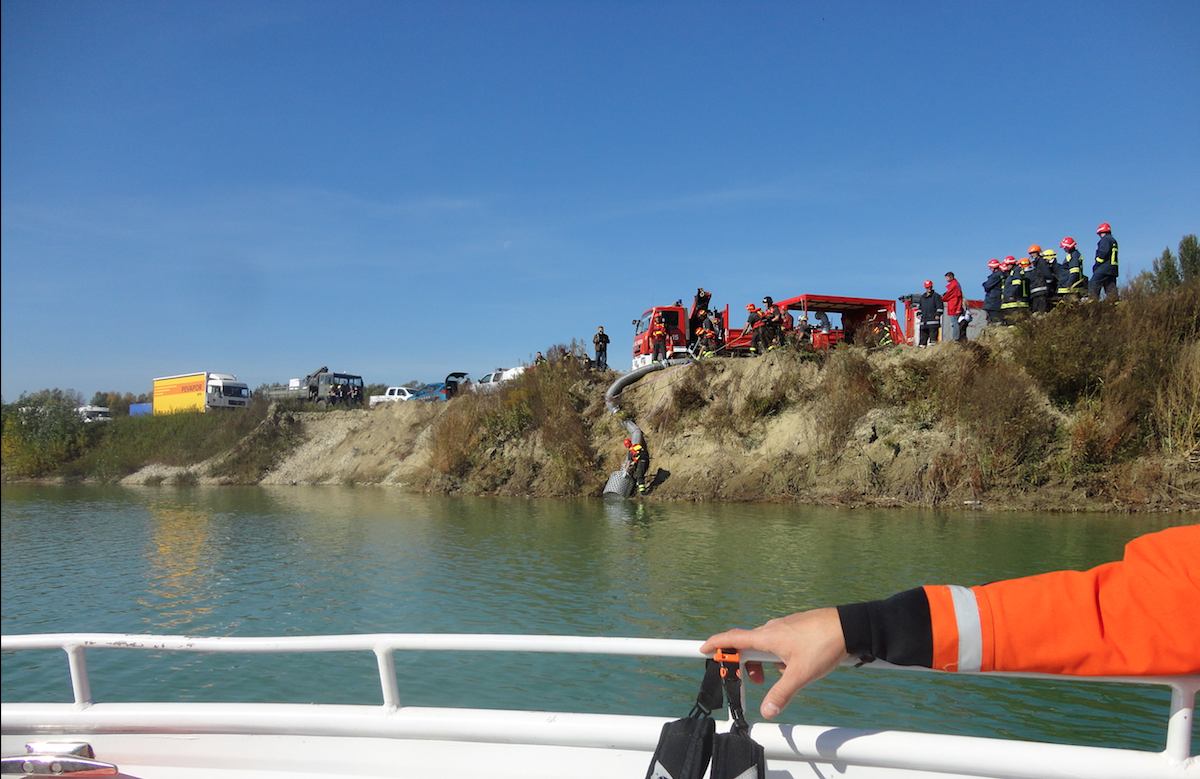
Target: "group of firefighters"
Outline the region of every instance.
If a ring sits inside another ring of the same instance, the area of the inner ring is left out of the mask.
[[[983,284],[985,295],[984,308],[988,323],[1012,324],[1030,314],[1044,313],[1063,300],[1082,300],[1088,298],[1118,300],[1117,280],[1119,270],[1117,241],[1113,238],[1111,224],[1104,222],[1097,226],[1098,241],[1089,278],[1084,273],[1084,260],[1073,237],[1065,236],[1058,244],[1064,253],[1061,259],[1053,248],[1043,249],[1035,243],[1028,248],[1028,256],[1016,260],[1011,256],[990,260],[988,264],[991,274]]]
[[[1118,246],[1109,223],[1105,222],[1097,226],[1098,242],[1089,278],[1084,272],[1084,259],[1073,236],[1066,236],[1058,243],[1063,252],[1062,258],[1054,248],[1043,249],[1039,244],[1029,245],[1027,256],[1017,259],[1010,255],[1002,259],[992,258],[987,264],[991,274],[982,284],[985,295],[983,307],[988,324],[1011,325],[1032,314],[1044,313],[1065,300],[1105,299],[1118,300],[1117,280],[1119,271]],[[946,272],[946,292],[941,295],[935,292],[932,280],[924,281],[924,292],[910,301],[916,308],[919,332],[918,345],[922,347],[937,341],[943,313],[955,324],[954,340],[965,340],[970,315],[965,306],[961,288],[953,273]]]

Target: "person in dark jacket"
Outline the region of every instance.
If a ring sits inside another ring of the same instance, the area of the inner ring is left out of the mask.
[[[1029,307],[1028,278],[1024,270],[1030,267],[1029,258],[1021,258],[1019,265],[1015,267],[1008,264],[1008,257],[1000,268],[1007,273],[1001,295],[1001,308],[1005,324],[1010,326],[1027,317],[1029,313]]]
[[[592,337],[595,351],[595,359],[596,367],[600,370],[607,370],[607,348],[611,338],[604,332],[603,326],[598,326],[596,334]]]
[[[919,347],[925,347],[929,342],[937,343],[939,334],[942,314],[944,309],[942,297],[934,291],[932,280],[924,280],[924,293],[917,300],[917,313],[920,321],[919,338]]]
[[[1088,278],[1083,272],[1083,258],[1077,247],[1075,239],[1070,236],[1065,236],[1060,243],[1060,247],[1067,253],[1058,265],[1059,293],[1060,299],[1081,299],[1087,297],[1088,287]]]
[[[762,301],[763,305],[762,316],[763,341],[768,351],[781,343],[782,331],[782,317],[777,309],[771,296],[765,296]]]
[[[1051,281],[1046,263],[1042,256],[1042,250],[1040,245],[1034,244],[1029,247],[1028,256],[1029,265],[1024,271],[1029,284],[1028,292],[1029,296],[1029,309],[1031,313],[1046,313],[1049,309],[1049,299],[1050,289],[1052,282],[1056,287],[1056,281]]]
[[[1053,248],[1042,250],[1041,256],[1044,263],[1044,270],[1048,287],[1048,297],[1049,307],[1052,309],[1056,306],[1059,300],[1058,288],[1059,284],[1059,272],[1061,268],[1057,258],[1057,253]]]
[[[1120,299],[1117,288],[1118,268],[1118,243],[1112,236],[1111,226],[1105,221],[1096,228],[1099,236],[1089,287],[1089,294],[1097,301],[1101,299],[1101,291],[1107,300],[1115,301]]]
[[[1001,264],[999,259],[993,258],[988,261],[989,275],[982,285],[985,293],[984,300],[984,308],[987,324],[998,324],[1002,322],[1001,309],[1001,294],[1004,278],[1004,274],[1000,271]]]
[[[705,325],[708,329],[712,330],[714,334],[714,342],[718,348],[724,345],[725,339],[724,329],[721,317],[714,311],[710,310]]]

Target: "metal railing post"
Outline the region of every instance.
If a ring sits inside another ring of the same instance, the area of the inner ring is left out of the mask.
[[[64,646],[68,659],[72,689],[76,706],[83,707],[91,704],[92,700],[84,647],[75,644]]]
[[[1165,754],[1173,760],[1181,762],[1187,760],[1190,756],[1195,700],[1197,690],[1195,686],[1189,686],[1176,682],[1171,684],[1171,705],[1167,731]]]
[[[374,650],[377,660],[384,706],[390,709],[399,708],[399,691],[395,671],[393,652],[392,648],[376,646]]]

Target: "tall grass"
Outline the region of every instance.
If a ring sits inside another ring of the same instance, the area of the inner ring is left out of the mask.
[[[818,434],[827,449],[837,452],[842,450],[848,437],[864,414],[878,403],[879,392],[875,373],[865,351],[857,348],[836,349],[826,360],[818,388],[818,395],[821,399],[821,412],[818,418]]]
[[[1200,337],[1200,284],[1193,283],[1165,293],[1133,296],[1115,305],[1095,303],[1067,307],[1030,320],[1016,328],[1015,357],[1056,404],[1080,415],[1072,435],[1078,465],[1098,465],[1135,456],[1147,451],[1180,451],[1189,441],[1195,446],[1194,395],[1194,344]]]
[[[258,426],[266,416],[268,404],[255,402],[245,409],[215,410],[205,413],[185,412],[175,414],[117,418],[102,426],[102,434],[79,458],[63,466],[62,473],[67,476],[92,477],[105,481],[116,480],[150,464],[181,466],[193,465],[228,450]]]
[[[511,473],[492,473],[503,470],[501,463],[491,467],[501,449],[517,459],[534,459],[529,472],[518,477],[540,481],[542,494],[577,494],[590,479],[596,457],[590,446],[585,411],[598,389],[598,375],[587,372],[578,361],[567,356],[530,369],[517,378],[488,393],[466,393],[452,400],[433,428],[430,463],[436,472],[455,479],[477,479],[494,490],[507,478],[518,478]],[[564,347],[546,351],[561,354]]]

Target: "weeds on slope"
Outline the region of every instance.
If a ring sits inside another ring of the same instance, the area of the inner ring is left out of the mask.
[[[437,473],[459,480],[478,477],[495,487],[507,474],[488,473],[488,463],[499,450],[514,447],[526,451],[517,453],[518,459],[535,460],[526,479],[536,476],[547,494],[576,494],[590,475],[595,458],[588,441],[588,426],[583,414],[595,390],[595,375],[587,372],[575,359],[563,358],[530,368],[517,378],[490,392],[467,392],[453,399],[434,427],[431,446],[431,466]]]
[[[1200,284],[1194,282],[1167,293],[1133,295],[1117,304],[1089,303],[1060,307],[1047,316],[1034,318],[1015,328],[1014,355],[1056,404],[1078,416],[1071,435],[1072,466],[1084,469],[1126,459],[1146,451],[1187,452],[1197,444],[1195,344],[1200,338]]]

